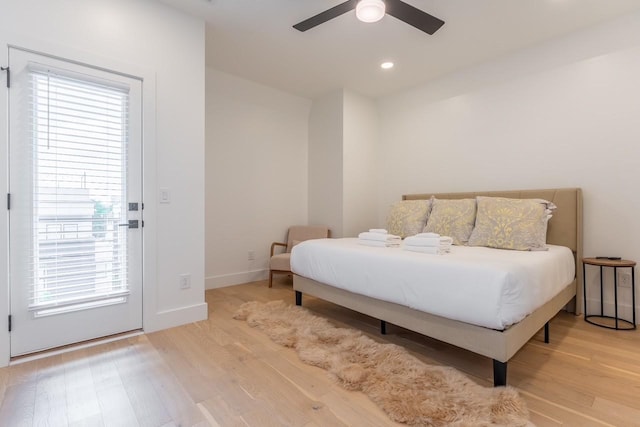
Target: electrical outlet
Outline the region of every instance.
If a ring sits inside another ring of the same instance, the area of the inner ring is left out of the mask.
[[[618,283],[619,287],[623,287],[630,288],[631,286],[632,279],[631,277],[631,273],[627,271],[618,271]]]
[[[255,251],[251,250],[249,250],[248,253],[248,260],[251,261],[255,260]]]
[[[191,287],[191,275],[189,274],[181,274],[179,277],[179,285],[180,289],[187,289]]]

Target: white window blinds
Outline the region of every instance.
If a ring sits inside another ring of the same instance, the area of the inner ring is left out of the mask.
[[[33,183],[32,208],[33,218],[32,285],[29,308],[43,315],[124,301],[128,293],[127,280],[127,226],[126,195],[126,174],[128,130],[128,89],[76,75],[69,75],[35,66],[30,69],[29,126],[33,148],[33,163],[29,169]]]

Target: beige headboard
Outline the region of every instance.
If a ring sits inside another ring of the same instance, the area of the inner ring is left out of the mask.
[[[563,188],[559,189],[523,190],[499,191],[487,191],[456,193],[431,193],[402,195],[402,200],[428,199],[432,196],[442,199],[450,199],[473,198],[477,196],[486,196],[516,198],[520,199],[531,198],[541,198],[552,202],[558,207],[548,224],[547,237],[547,243],[569,247],[574,253],[576,260],[576,276],[577,280],[576,313],[580,313],[582,308],[582,270],[581,263],[583,247],[583,231],[582,192],[580,188]]]

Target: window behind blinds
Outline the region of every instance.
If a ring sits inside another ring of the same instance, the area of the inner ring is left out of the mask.
[[[127,227],[120,225],[127,223],[126,187],[128,88],[64,74],[34,66],[30,71],[29,133],[33,148],[33,201],[32,285],[29,308],[38,316],[102,305],[124,302],[128,293],[127,280]]]

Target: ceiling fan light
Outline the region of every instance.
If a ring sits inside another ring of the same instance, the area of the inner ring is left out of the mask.
[[[356,6],[356,15],[359,20],[363,22],[369,23],[376,22],[380,20],[384,17],[385,13],[385,3],[381,0],[360,0]]]

